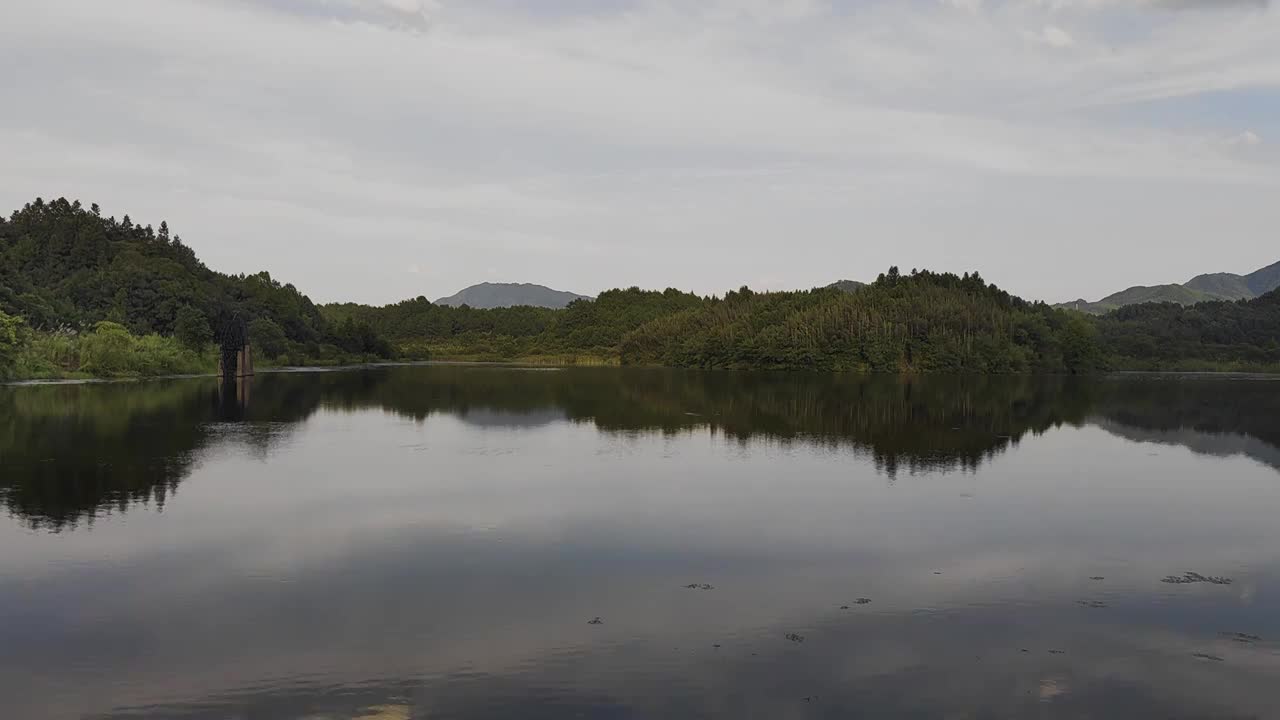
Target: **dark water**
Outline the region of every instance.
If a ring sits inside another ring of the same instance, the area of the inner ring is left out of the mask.
[[[1172,718],[1280,717],[1280,381],[1251,378],[968,379],[687,373],[643,370],[536,370],[445,366],[260,376],[246,386],[221,389],[213,379],[0,389],[0,718],[679,718],[683,717]]]

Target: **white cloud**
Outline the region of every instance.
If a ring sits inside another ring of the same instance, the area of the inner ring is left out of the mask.
[[[439,5],[431,0],[372,0],[373,3],[407,14],[420,15],[426,14],[431,10],[438,9]]]
[[[204,0],[11,0],[0,28],[0,77],[10,109],[0,117],[6,172],[0,176],[0,206],[15,207],[37,195],[76,195],[113,213],[169,222],[215,267],[242,272],[264,267],[322,299],[390,300],[448,294],[488,271],[591,293],[611,285],[679,286],[711,293],[762,276],[783,287],[830,282],[829,275],[869,277],[890,264],[972,269],[1028,296],[1064,299],[1143,282],[1186,279],[1203,265],[1202,236],[1209,218],[1219,222],[1221,270],[1249,270],[1269,253],[1261,238],[1280,219],[1268,197],[1280,183],[1276,156],[1237,150],[1270,133],[1278,121],[1246,103],[1218,113],[1150,113],[1149,102],[1218,103],[1224,92],[1273,93],[1280,87],[1280,21],[1274,12],[1128,13],[1122,2],[944,0],[945,4],[718,1],[699,5],[646,0],[579,13],[580,4],[347,0],[208,2]],[[1105,247],[1116,260],[1099,273],[1083,257]],[[1037,251],[1078,248],[1047,271]],[[1125,255],[1159,277],[1133,278]],[[1171,204],[1183,195],[1214,200]],[[1117,233],[1134,247],[1114,248]]]
[[[1060,28],[1050,25],[1043,27],[1041,35],[1043,40],[1052,47],[1059,48],[1068,48],[1074,46],[1074,40],[1070,34]]]
[[[1226,141],[1229,146],[1237,146],[1254,147],[1262,144],[1262,139],[1259,135],[1252,131],[1245,131],[1229,137]]]

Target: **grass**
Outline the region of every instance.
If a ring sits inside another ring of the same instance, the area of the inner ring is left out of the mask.
[[[217,367],[217,355],[212,345],[199,350],[187,348],[174,338],[157,335],[134,336],[122,326],[112,323],[100,323],[93,331],[83,333],[65,330],[51,332],[28,331],[15,349],[4,377],[13,380],[52,379],[127,378],[169,375],[214,373]]]

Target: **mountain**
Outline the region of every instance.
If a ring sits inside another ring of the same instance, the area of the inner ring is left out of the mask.
[[[1127,305],[1156,302],[1169,302],[1181,305],[1191,305],[1203,302],[1222,300],[1244,300],[1256,298],[1280,287],[1280,261],[1246,275],[1239,275],[1232,273],[1214,273],[1198,275],[1184,284],[1171,284],[1152,286],[1135,286],[1108,296],[1096,302],[1090,302],[1083,299],[1057,304],[1057,308],[1071,309],[1093,314],[1103,314]]]
[[[866,283],[846,279],[842,279],[825,287],[836,289],[850,293],[854,292],[862,288],[866,287]]]
[[[465,305],[477,309],[488,309],[517,306],[528,306],[550,308],[563,308],[575,300],[590,300],[590,297],[569,292],[556,290],[540,285],[524,283],[486,283],[468,287],[453,295],[436,300],[435,304],[455,307]]]
[[[1244,277],[1247,287],[1258,297],[1280,287],[1280,261],[1255,271]]]
[[[1249,287],[1247,279],[1243,276],[1227,273],[1200,274],[1184,284],[1186,288],[1213,296],[1219,299],[1249,299],[1267,291],[1255,292]]]

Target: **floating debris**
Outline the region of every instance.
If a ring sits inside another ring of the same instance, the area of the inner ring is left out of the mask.
[[[1204,653],[1193,653],[1193,657],[1209,661],[1218,662],[1224,662],[1224,658],[1217,656]]]
[[[721,647],[721,644],[713,644],[713,647],[718,649],[719,648]]]
[[[598,616],[587,622],[587,624],[592,625],[603,625],[603,620]]]
[[[1066,654],[1066,650],[1054,649],[1050,649],[1048,652],[1051,654],[1058,655]]]
[[[1234,581],[1230,578],[1214,576],[1206,576],[1193,572],[1184,572],[1183,576],[1169,575],[1160,581],[1167,584],[1187,584],[1206,583],[1218,585],[1230,585]]]
[[[710,590],[714,589],[714,585],[703,583],[692,583],[683,587],[689,589]]]
[[[1096,609],[1109,607],[1106,602],[1093,600],[1080,600],[1076,603],[1082,606]]]
[[[934,571],[933,574],[936,575],[941,575],[944,574],[940,571]]]
[[[797,643],[802,643],[805,641],[805,637],[801,635],[794,633],[789,633],[785,635],[785,639]]]
[[[840,606],[840,609],[843,610],[849,610],[850,608],[850,606],[848,605],[847,605]]]
[[[860,597],[855,600],[855,605],[864,605],[869,604],[872,602],[870,598]]]
[[[1101,581],[1105,580],[1105,576],[1092,576],[1088,579],[1095,581]]]
[[[1230,639],[1235,642],[1249,644],[1263,640],[1260,636],[1250,634],[1235,632],[1220,632],[1219,635]]]
[[[1019,652],[1025,653],[1029,653],[1029,650],[1025,648],[1023,648],[1019,650],[1021,651]]]

